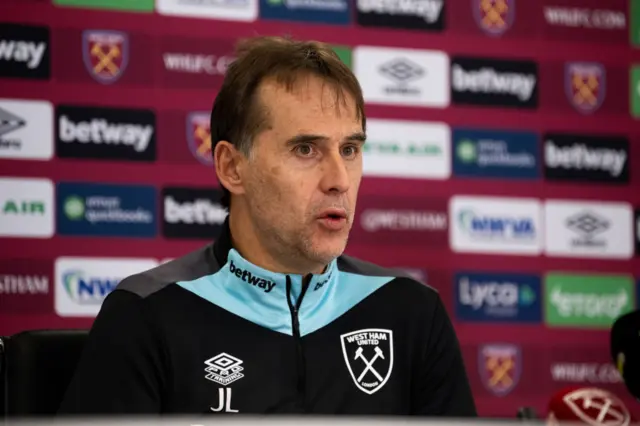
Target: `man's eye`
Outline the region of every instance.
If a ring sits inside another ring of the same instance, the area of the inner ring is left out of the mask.
[[[311,154],[312,154],[313,150],[312,146],[308,144],[302,144],[297,146],[296,147],[296,152],[301,155],[303,156],[307,156]]]
[[[357,146],[353,145],[350,145],[343,147],[343,155],[347,157],[351,157],[356,155],[359,151],[359,149]]]

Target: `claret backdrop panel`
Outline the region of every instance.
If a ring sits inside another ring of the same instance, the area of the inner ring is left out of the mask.
[[[11,334],[28,328],[89,328],[106,295],[125,277],[186,253],[213,240],[227,213],[218,204],[219,189],[212,166],[208,114],[238,38],[264,33],[327,41],[354,71],[363,87],[369,117],[363,183],[348,253],[387,266],[406,269],[440,292],[457,330],[480,414],[513,417],[517,406],[530,405],[542,411],[553,391],[568,384],[593,385],[627,395],[608,353],[608,329],[617,315],[638,308],[640,257],[640,0],[627,0],[155,0],[5,0],[0,3],[0,334]]]

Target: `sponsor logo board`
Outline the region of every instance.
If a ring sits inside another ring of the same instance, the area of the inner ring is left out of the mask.
[[[362,196],[359,200],[354,225],[350,234],[350,242],[366,244],[375,244],[385,240],[388,244],[413,245],[436,247],[446,247],[448,237],[447,199],[412,198],[367,196]]]
[[[348,0],[260,0],[260,18],[268,20],[303,21],[307,22],[333,24],[346,25],[350,24],[352,12],[352,1]]]
[[[53,0],[53,3],[58,6],[77,7],[87,8],[106,9],[123,10],[141,12],[152,12],[154,8],[154,0]]]
[[[464,0],[447,2],[448,14],[456,19],[449,19],[446,26],[452,33],[465,34],[494,39],[502,38],[506,39],[529,38],[535,38],[539,32],[538,23],[530,17],[539,13],[539,5],[533,2],[522,0]]]
[[[52,312],[53,308],[53,262],[39,259],[23,259],[0,259],[0,312],[4,313],[47,314]]]
[[[630,70],[630,100],[631,110],[630,112],[633,118],[640,119],[640,65],[633,65]],[[640,8],[639,11],[640,14]]]
[[[367,27],[381,27],[430,31],[443,31],[445,27],[445,0],[411,0],[407,1],[385,0],[356,0],[356,18],[359,25]]]
[[[543,136],[543,145],[545,166],[544,173],[546,179],[554,181],[575,181],[609,183],[629,183],[629,161],[631,157],[629,141],[625,136],[602,136],[549,133]]]
[[[182,164],[200,164],[207,167],[213,167],[212,145],[210,131],[210,111],[203,109],[188,111],[165,111],[159,112],[158,123],[158,133],[159,157],[162,162]]]
[[[545,323],[552,327],[564,327],[609,329],[618,317],[634,309],[634,284],[632,276],[618,275],[571,275],[558,272],[547,274],[545,278]]]
[[[541,203],[537,199],[516,198],[454,196],[450,202],[450,245],[455,252],[482,253],[499,253],[503,254],[532,256],[541,254],[543,243],[542,212]]]
[[[76,158],[106,160],[151,161],[156,160],[156,121],[154,112],[150,110],[134,109],[121,109],[85,106],[57,105],[56,110],[56,155],[61,158]]]
[[[368,176],[422,179],[447,179],[451,173],[451,167],[450,128],[444,123],[437,123],[374,119],[370,119],[367,123],[368,140],[363,146],[363,175]]]
[[[538,108],[538,66],[534,61],[524,60],[511,60],[464,57],[457,56],[451,58],[451,99],[454,104],[533,109]]]
[[[545,207],[546,242],[545,253],[550,256],[596,258],[626,259],[632,257],[634,252],[633,239],[633,210],[628,203],[567,201],[557,200],[546,200]]]
[[[501,178],[538,179],[540,175],[539,137],[534,132],[454,128],[452,136],[453,146],[453,172],[455,176],[470,177]]]
[[[53,184],[49,179],[31,178],[14,178],[0,177],[0,236],[5,237],[36,238],[51,238],[54,233],[54,191]]]
[[[34,160],[50,160],[53,155],[53,105],[47,101],[39,101],[16,99],[0,99],[0,158]]]
[[[156,0],[156,11],[162,15],[170,15],[188,17],[237,21],[254,21],[258,15],[258,0]]]
[[[371,47],[367,46],[358,46],[353,51],[354,71],[361,85],[366,102],[376,104],[416,106],[443,108],[449,105],[449,62],[447,54],[441,51]]]
[[[106,88],[116,85],[155,86],[154,57],[156,49],[149,46],[155,46],[155,42],[150,35],[105,28],[92,28],[81,30],[62,28],[55,31],[56,42],[53,46],[53,56],[65,58],[54,62],[54,73],[58,81],[74,84],[92,84]]]
[[[212,239],[218,236],[228,214],[227,210],[220,204],[221,191],[214,188],[167,187],[162,190],[163,214],[162,233],[166,238],[203,239]]]
[[[13,24],[3,22],[0,28],[0,77],[18,78],[34,80],[48,80],[50,76],[50,45],[50,31],[48,27]]]
[[[200,89],[207,88],[217,88],[221,85],[228,66],[235,58],[233,54],[233,40],[227,39],[186,39],[166,36],[161,39],[161,53],[159,57],[160,81],[161,85],[168,88]]]
[[[455,275],[454,285],[456,312],[456,318],[463,321],[474,322],[517,323],[537,323],[541,321],[542,294],[540,277],[536,275],[524,274],[476,272],[460,272]]]
[[[131,275],[139,273],[155,267],[159,264],[153,259],[119,258],[61,257],[55,260],[55,312],[62,317],[96,317],[105,298],[117,287],[121,280]]]
[[[543,37],[547,39],[588,42],[599,42],[626,43],[628,27],[627,2],[623,0],[612,0],[605,2],[594,0],[545,0],[542,5],[543,25]]]
[[[630,7],[630,39],[631,45],[637,48],[640,44],[640,0],[631,0]]]
[[[58,231],[61,235],[82,236],[117,236],[131,238],[153,238],[157,231],[156,198],[156,190],[153,186],[63,182],[57,184],[57,213]]]
[[[563,347],[554,345],[550,348],[549,359],[549,377],[552,382],[567,385],[606,387],[613,385],[622,385],[622,379],[615,365],[613,365],[608,351],[602,351],[598,346],[579,346]]]
[[[636,208],[635,213],[635,238],[636,256],[640,256],[640,208]],[[640,302],[638,305],[639,309],[640,307]]]
[[[503,397],[511,393],[519,385],[523,369],[523,352],[520,346],[508,343],[490,343],[482,345],[478,348],[478,367],[481,380],[486,390],[496,396]]]

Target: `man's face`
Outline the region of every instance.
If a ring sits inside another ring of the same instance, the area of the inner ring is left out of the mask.
[[[344,251],[353,221],[357,195],[362,173],[361,147],[364,137],[361,121],[357,116],[355,101],[345,92],[343,97],[338,97],[334,87],[315,77],[301,78],[291,92],[274,82],[266,82],[260,87],[258,99],[266,110],[268,126],[255,139],[243,178],[249,212],[263,245],[281,262],[303,266],[325,265]]]

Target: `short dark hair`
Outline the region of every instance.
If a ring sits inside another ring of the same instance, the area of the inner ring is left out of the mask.
[[[320,77],[335,87],[337,96],[344,98],[344,90],[355,99],[358,117],[362,121],[363,131],[366,125],[363,94],[357,79],[351,70],[328,44],[316,41],[299,41],[288,37],[263,36],[240,40],[236,46],[235,60],[229,65],[222,85],[213,104],[210,121],[212,153],[218,141],[227,140],[248,157],[251,150],[253,138],[264,128],[266,120],[262,110],[255,100],[258,85],[267,78],[271,79],[291,90],[299,77],[306,74]],[[230,192],[221,185],[223,194],[220,204],[229,209]]]

